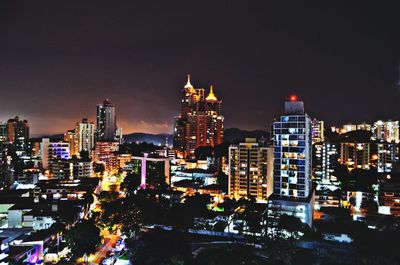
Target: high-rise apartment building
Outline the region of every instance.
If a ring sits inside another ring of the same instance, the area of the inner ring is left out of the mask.
[[[343,124],[342,130],[341,128],[340,133],[345,133],[353,131],[356,131],[357,129],[357,125],[349,123],[344,125]]]
[[[269,208],[268,213],[271,218],[271,222],[278,222],[277,217],[283,214],[290,215],[297,217],[303,222],[311,226],[313,217],[313,202],[314,194],[311,179],[312,163],[311,124],[311,119],[304,111],[304,105],[302,101],[298,101],[296,96],[291,96],[285,103],[285,114],[276,120],[273,125],[274,159],[274,181],[273,193],[269,198],[268,204]]]
[[[79,159],[71,159],[70,163],[71,173],[71,177],[74,178],[88,178],[93,176],[93,163],[91,160]]]
[[[313,119],[312,122],[312,144],[322,142],[324,141],[324,121]]]
[[[7,123],[0,122],[0,143],[5,143],[7,140]]]
[[[103,142],[96,142],[94,154],[94,161],[100,163],[104,163],[106,172],[110,174],[110,175],[115,173],[118,171],[119,165],[117,155],[116,153],[119,149],[119,143],[114,141],[108,142]]]
[[[116,141],[119,142],[120,145],[124,143],[123,136],[123,131],[121,127],[118,127],[116,131]]]
[[[246,138],[246,141],[237,145],[231,145],[229,148],[229,183],[228,190],[229,196],[236,198],[250,198],[252,197],[258,200],[265,201],[267,200],[268,196],[272,194],[273,176],[273,147],[269,147],[261,146],[254,138]]]
[[[337,181],[337,176],[334,176],[334,172],[338,164],[338,160],[340,155],[340,144],[327,141],[321,142],[313,144],[313,171],[314,177],[317,183],[321,185],[330,185]]]
[[[190,80],[190,76],[188,76],[188,80],[182,91],[181,107],[179,116],[175,117],[174,126],[174,148],[176,151],[178,157],[193,157],[195,149],[201,146],[214,146],[222,143],[223,139],[224,123],[224,118],[221,113],[222,101],[217,98],[211,85],[209,94],[205,97],[205,90],[202,88],[195,89],[192,85]]]
[[[96,141],[116,141],[116,136],[117,126],[116,119],[115,106],[107,99],[101,104],[97,104],[96,129]]]
[[[347,133],[353,131],[361,131],[359,130],[367,131],[371,131],[372,129],[371,124],[370,124],[363,122],[364,123],[357,124],[353,124],[349,123],[342,126],[344,127],[340,128],[337,128],[333,127],[331,127],[336,129],[332,131],[335,131],[341,134]]]
[[[41,140],[38,139],[34,139],[29,142],[29,154],[27,154],[33,158],[39,158],[41,155]]]
[[[78,153],[82,151],[86,151],[90,154],[88,155],[90,156],[95,145],[95,125],[84,118],[82,122],[78,122],[75,129],[77,137],[77,149]]]
[[[397,143],[391,142],[378,142],[377,145],[377,153],[378,158],[377,163],[377,171],[381,173],[386,172],[392,172],[399,158],[398,155],[399,152]]]
[[[370,124],[363,122],[364,123],[357,124],[357,130],[371,131],[372,129],[372,128],[371,124]]]
[[[70,154],[71,156],[75,155],[79,155],[78,144],[78,139],[77,134],[75,129],[73,130],[68,130],[64,135],[64,142],[68,143],[70,147]]]
[[[370,157],[371,143],[351,142],[341,142],[340,145],[340,153],[339,162],[347,166],[348,170],[359,169],[370,169]]]
[[[61,142],[51,142],[49,138],[44,138],[42,139],[41,148],[41,153],[42,165],[44,169],[50,169],[51,172],[52,161],[53,162],[59,160],[66,160],[70,159],[70,152],[69,154],[70,148],[69,143]]]
[[[399,143],[400,142],[399,135],[399,121],[382,121],[380,120],[375,122],[372,129],[373,133],[373,137],[375,140],[382,141]]]
[[[27,120],[20,120],[18,116],[17,116],[13,119],[9,119],[7,122],[7,142],[11,143],[15,146],[17,153],[18,151],[22,152],[27,151],[27,147],[29,138],[29,125]]]

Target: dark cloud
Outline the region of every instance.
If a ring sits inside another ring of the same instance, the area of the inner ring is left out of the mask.
[[[281,113],[285,96],[296,92],[305,102],[307,111],[312,115],[324,119],[329,123],[339,123],[349,121],[371,121],[378,118],[398,118],[399,95],[395,85],[397,81],[400,43],[398,16],[399,5],[394,2],[381,3],[364,1],[340,2],[264,1],[200,1],[196,4],[188,1],[147,1],[143,3],[127,1],[4,1],[0,5],[0,118],[4,120],[16,114],[29,118],[34,133],[48,133],[63,132],[83,117],[94,119],[96,104],[106,97],[116,104],[118,118],[126,132],[139,131],[164,132],[172,129],[172,117],[179,112],[179,90],[185,82],[185,73],[192,72],[194,85],[205,87],[214,84],[216,95],[223,99],[227,127],[268,128],[273,118]]]

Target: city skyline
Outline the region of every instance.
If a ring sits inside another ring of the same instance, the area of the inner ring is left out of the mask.
[[[308,264],[312,265],[399,264],[400,254],[395,243],[400,239],[400,35],[398,19],[399,2],[354,1],[348,2],[258,1],[117,1],[21,0],[0,2],[0,264],[173,265],[223,265]]]
[[[62,133],[84,117],[95,120],[95,106],[107,98],[116,105],[119,124],[125,132],[172,133],[173,118],[180,111],[176,108],[187,72],[192,74],[193,86],[207,88],[212,84],[217,95],[224,99],[225,128],[260,129],[268,130],[274,119],[282,110],[280,103],[287,95],[294,93],[307,104],[310,116],[337,125],[347,122],[370,122],[380,119],[398,119],[399,91],[395,84],[398,80],[399,40],[396,24],[396,5],[376,6],[367,2],[361,6],[347,3],[345,7],[338,4],[327,7],[315,5],[311,8],[298,4],[245,3],[241,5],[225,2],[208,5],[183,4],[174,6],[165,3],[158,5],[120,4],[109,7],[107,3],[100,1],[93,5],[89,3],[76,5],[64,2],[54,3],[45,1],[41,3],[1,3],[1,20],[0,33],[4,36],[0,48],[0,86],[7,101],[2,100],[0,120],[4,121],[17,115],[30,121],[32,135]],[[249,100],[242,102],[244,92]],[[145,108],[152,103],[158,108]],[[236,107],[241,103],[246,111]],[[341,20],[336,19],[339,13]]]

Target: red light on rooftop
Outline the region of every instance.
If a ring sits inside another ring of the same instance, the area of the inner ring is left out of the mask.
[[[293,101],[297,101],[297,99],[298,99],[296,95],[292,95],[289,97],[290,101],[295,102]]]

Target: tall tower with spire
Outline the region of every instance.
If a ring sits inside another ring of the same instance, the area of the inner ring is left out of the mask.
[[[205,96],[205,88],[194,88],[191,82],[191,76],[188,75],[186,84],[181,91],[182,95],[181,102],[181,106],[179,115],[175,117],[174,128],[174,149],[176,150],[178,157],[187,158],[194,157],[194,153],[195,149],[201,146],[214,146],[222,143],[223,139],[224,123],[224,118],[221,113],[222,101],[218,99],[214,93],[213,86],[210,87],[209,95]]]

